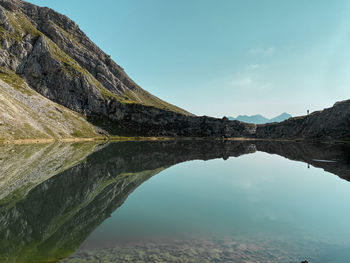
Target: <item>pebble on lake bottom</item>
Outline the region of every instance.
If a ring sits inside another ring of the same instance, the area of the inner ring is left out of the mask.
[[[107,263],[112,262],[158,263],[162,262],[175,263],[210,263],[214,262],[237,263],[279,263],[283,262],[288,263],[308,263],[308,261],[300,261],[303,257],[302,253],[298,247],[282,245],[275,241],[267,241],[259,245],[259,242],[253,243],[249,243],[242,241],[237,241],[230,239],[191,239],[187,240],[183,240],[140,242],[134,242],[107,248],[97,249],[83,249],[79,250],[70,257],[59,262],[66,263],[80,263],[84,262],[88,263],[99,262]]]

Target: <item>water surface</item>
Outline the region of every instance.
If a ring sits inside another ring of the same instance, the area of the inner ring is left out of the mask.
[[[18,200],[8,202],[14,198],[5,198],[0,207],[0,215],[3,222],[0,232],[5,238],[0,245],[0,258],[5,262],[107,262],[299,262],[306,259],[310,262],[346,262],[350,255],[350,230],[347,226],[350,219],[350,190],[349,153],[347,145],[308,145],[295,143],[247,142],[186,142],[138,142],[118,143],[100,146],[88,153],[85,159],[35,185]],[[81,146],[74,145],[74,151],[79,151]]]

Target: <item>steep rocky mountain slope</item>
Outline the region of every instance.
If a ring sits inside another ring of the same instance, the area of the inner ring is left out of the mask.
[[[102,113],[104,109],[99,107],[99,103],[115,100],[123,104],[131,104],[136,103],[174,111],[186,114],[190,114],[183,110],[158,99],[142,89],[129,78],[120,66],[113,61],[86,36],[72,20],[48,8],[41,8],[26,2],[18,0],[1,0],[0,22],[1,26],[3,52],[1,57],[3,66],[7,66],[24,77],[31,87],[50,99],[81,113]]]
[[[105,129],[113,135],[178,136],[198,136],[229,137],[249,135],[254,131],[254,126],[228,120],[205,117],[197,117],[180,108],[165,102],[143,90],[127,76],[123,69],[93,43],[79,28],[75,23],[68,18],[48,8],[38,6],[19,0],[0,0],[0,33],[1,41],[0,66],[11,75],[17,74],[29,87],[48,99],[69,109],[85,116],[88,121]],[[65,133],[72,134],[70,130]]]
[[[56,139],[82,137],[96,137],[100,136],[96,128],[86,120],[83,116],[49,100],[30,88],[18,75],[11,71],[0,68],[0,140],[4,140],[9,141],[19,139],[31,139],[35,138],[46,139]]]
[[[349,139],[349,101],[341,103],[332,110],[317,113],[302,117],[289,119],[279,124],[254,125],[226,118],[197,117],[180,108],[165,102],[145,91],[129,78],[123,69],[89,39],[72,20],[46,7],[39,7],[21,0],[0,0],[0,140],[43,138],[57,139],[79,137],[95,137],[108,131],[111,135],[142,136],[229,137],[328,139]]]

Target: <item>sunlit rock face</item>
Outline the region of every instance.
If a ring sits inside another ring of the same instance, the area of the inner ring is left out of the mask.
[[[254,125],[238,121],[232,121],[227,118],[218,119],[205,116],[198,117],[180,108],[159,99],[141,88],[125,73],[123,69],[89,39],[71,19],[45,7],[41,7],[19,0],[0,0],[0,43],[2,50],[0,54],[0,77],[14,90],[18,90],[18,83],[23,82],[21,86],[29,89],[26,94],[31,90],[52,101],[84,116],[91,123],[103,128],[112,135],[145,136],[217,137],[244,137],[302,139],[349,139],[349,101],[339,102],[333,108],[301,117],[291,118],[279,124]],[[66,128],[60,133],[52,129],[49,134],[33,124],[35,132],[28,136],[32,138],[45,137],[58,138],[63,137],[96,136],[96,132],[85,122],[78,127],[76,132]],[[51,117],[40,112],[28,112],[29,116],[39,120],[43,115],[47,120]],[[54,111],[58,119],[64,119],[68,114],[61,115]],[[26,101],[25,96],[20,103],[34,105],[30,101]],[[0,136],[8,122],[0,127]],[[63,123],[59,127],[68,126]],[[7,137],[11,137],[11,133],[7,133]],[[71,123],[71,117],[66,121]],[[13,98],[7,93],[7,97]],[[15,138],[21,137],[15,134]]]
[[[118,65],[86,36],[72,20],[48,8],[43,8],[18,0],[0,0],[0,42],[3,50],[0,54],[0,72],[2,76],[13,89],[17,87],[14,82],[15,77],[21,81],[23,85],[56,103],[85,116],[88,121],[103,128],[113,135],[175,136],[200,137],[236,137],[249,136],[255,132],[255,125],[246,124],[236,121],[230,121],[226,118],[222,119],[206,117],[198,117],[180,108],[163,101],[144,90],[128,77],[122,68]],[[83,132],[82,128],[77,127],[77,134]],[[30,137],[40,137],[40,134],[34,134]],[[32,116],[40,113],[27,113]],[[67,135],[75,135],[72,131]]]

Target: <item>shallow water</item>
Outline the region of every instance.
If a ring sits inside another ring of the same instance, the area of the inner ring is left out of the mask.
[[[306,259],[310,262],[347,262],[350,257],[350,197],[349,150],[348,145],[308,145],[292,143],[206,142],[130,142],[105,145],[69,168],[37,184],[20,200],[0,203],[0,220],[4,223],[0,231],[4,238],[0,246],[0,262],[44,262],[49,260],[64,262],[299,262]],[[336,163],[320,162],[316,160],[337,160]],[[79,150],[81,146],[75,146],[74,151]]]
[[[136,260],[140,249],[148,251],[147,244],[151,243],[156,250],[159,244],[168,246],[160,250],[160,255],[170,249],[176,250],[177,246],[174,241],[186,246],[180,250],[192,249],[197,250],[201,247],[217,251],[211,255],[203,256],[210,261],[215,259],[256,260],[262,260],[269,262],[298,262],[305,258],[313,262],[325,262],[325,256],[333,259],[339,255],[338,249],[350,250],[350,229],[347,224],[350,220],[350,184],[329,173],[314,168],[308,169],[304,163],[290,161],[281,157],[258,152],[254,154],[226,160],[193,161],[172,167],[152,178],[137,189],[127,200],[125,204],[108,219],[86,240],[77,254],[89,249],[104,249],[118,247],[135,250],[130,253]],[[349,258],[350,252],[346,252],[339,262],[344,262]],[[200,250],[193,254],[201,256]]]

